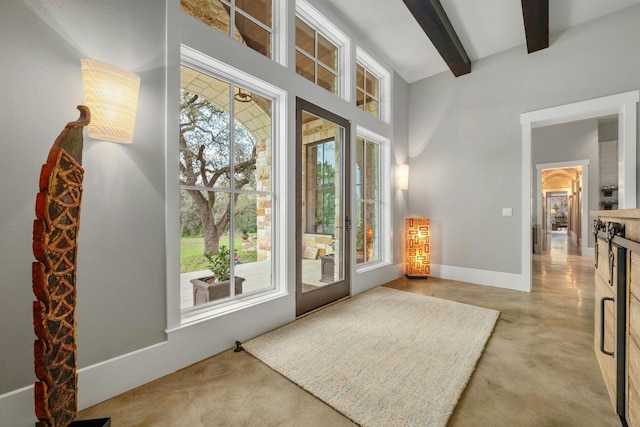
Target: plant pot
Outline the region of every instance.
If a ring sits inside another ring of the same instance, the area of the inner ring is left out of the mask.
[[[193,286],[193,306],[204,304],[219,299],[226,298],[230,296],[229,280],[218,282],[215,281],[213,276],[206,277],[190,280]],[[235,277],[235,294],[238,295],[243,293],[242,284],[246,279],[242,277]]]
[[[321,260],[321,277],[320,281],[327,283],[334,283],[335,265],[334,254],[320,256]]]

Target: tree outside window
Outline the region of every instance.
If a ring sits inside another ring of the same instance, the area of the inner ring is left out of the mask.
[[[181,231],[181,273],[198,272],[207,269],[205,254],[219,252],[222,245],[229,249],[230,262],[245,264],[269,259],[271,248],[271,203],[273,199],[271,180],[271,117],[272,101],[243,87],[182,66],[181,73],[179,156]],[[248,279],[242,286],[251,288],[270,287],[270,282],[260,283]],[[264,271],[270,271],[270,266],[265,265]]]

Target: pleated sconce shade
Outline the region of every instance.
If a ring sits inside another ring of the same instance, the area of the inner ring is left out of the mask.
[[[97,139],[123,143],[132,143],[136,116],[140,79],[137,75],[121,68],[101,61],[90,59],[81,59],[85,102],[91,113],[91,120],[88,126],[88,136]]]

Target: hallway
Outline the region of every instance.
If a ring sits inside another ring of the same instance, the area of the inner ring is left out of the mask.
[[[593,309],[594,305],[593,260],[576,254],[565,234],[550,234],[548,251],[533,256],[533,290],[527,293],[434,278],[426,280],[410,280],[403,276],[384,286],[499,310],[501,314],[483,355],[449,422],[448,426],[519,426],[607,427],[619,425],[608,397],[593,351]],[[114,426],[342,426],[353,425],[348,419],[270,369],[245,352],[235,353],[229,350],[204,361],[88,409],[80,414],[83,419],[111,416]]]

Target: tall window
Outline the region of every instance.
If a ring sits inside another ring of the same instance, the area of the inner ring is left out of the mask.
[[[339,72],[338,65],[338,47],[333,43],[324,35],[316,30],[299,17],[296,17],[296,72],[307,79],[333,93],[337,95],[339,90],[338,83]]]
[[[375,262],[381,260],[381,244],[380,240],[381,218],[381,188],[380,183],[381,177],[380,144],[359,136],[356,140],[356,199],[357,203],[356,218],[356,264]]]
[[[181,0],[181,7],[184,12],[189,14],[206,24],[218,30],[267,57],[273,58],[273,4],[272,0]]]
[[[181,247],[180,245],[182,309],[190,310],[195,306],[229,301],[250,294],[273,288],[270,255],[273,240],[271,234],[273,192],[272,183],[272,119],[273,99],[234,81],[181,65],[181,80],[179,154]]]
[[[306,146],[307,194],[306,200],[308,213],[306,222],[308,233],[333,235],[335,230],[335,218],[336,196],[335,192],[336,168],[336,147],[335,140],[331,139],[323,142],[312,144]]]
[[[359,63],[356,66],[356,105],[361,109],[369,113],[375,117],[380,118],[380,78],[375,75],[372,71]]]

